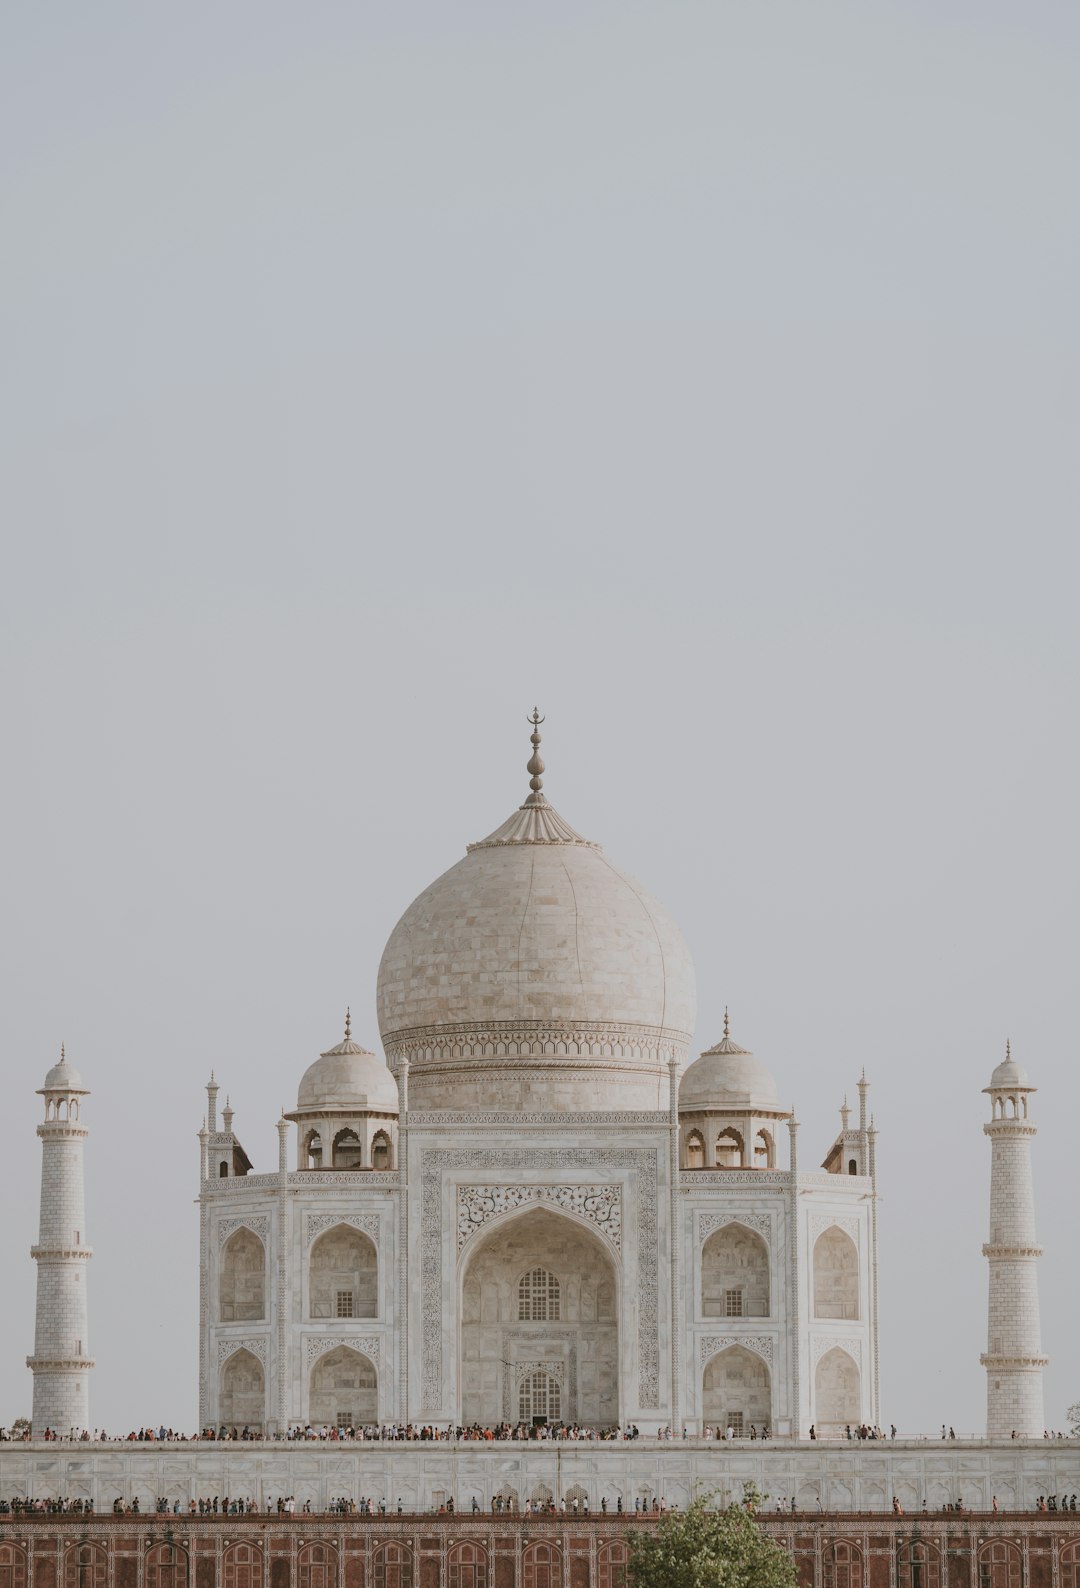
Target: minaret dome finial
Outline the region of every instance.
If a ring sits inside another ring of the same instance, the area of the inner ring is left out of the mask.
[[[725,1004],[724,1016],[723,1035],[725,1040],[729,1038],[730,1032],[730,1028],[728,1007]]]
[[[347,1006],[345,1021],[345,1039],[348,1040],[351,1038],[351,1010],[349,1006]]]
[[[63,1041],[61,1044],[60,1055],[61,1063],[65,1062],[65,1044]]]
[[[545,769],[545,765],[539,754],[541,739],[538,728],[546,719],[539,714],[538,707],[534,707],[534,711],[526,720],[533,726],[530,738],[533,749],[526,768],[530,774],[530,786],[531,792],[526,804],[544,804],[545,800],[542,791],[542,775]]]
[[[1006,1062],[1011,1062],[1011,1039],[1007,1038],[1006,1047]]]

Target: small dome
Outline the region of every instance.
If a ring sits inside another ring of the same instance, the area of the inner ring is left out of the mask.
[[[351,1024],[347,1015],[345,1039],[322,1055],[304,1072],[298,1091],[297,1112],[346,1111],[354,1112],[371,1110],[384,1113],[398,1113],[398,1090],[394,1078],[383,1060],[354,1041],[351,1036]]]
[[[56,1090],[63,1091],[80,1092],[84,1090],[82,1079],[78,1071],[66,1059],[65,1049],[62,1044],[60,1061],[52,1066],[46,1075],[42,1091]]]
[[[987,1090],[1002,1089],[1032,1089],[1026,1072],[1011,1056],[1011,1042],[1007,1042],[1006,1057],[994,1070]]]
[[[679,1112],[707,1110],[718,1113],[745,1111],[769,1113],[787,1113],[780,1106],[774,1078],[753,1054],[739,1046],[730,1037],[725,1013],[725,1032],[722,1040],[704,1053],[688,1067],[681,1080],[679,1094]]]

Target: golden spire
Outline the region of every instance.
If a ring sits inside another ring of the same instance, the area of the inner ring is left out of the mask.
[[[526,719],[532,726],[533,731],[530,736],[533,751],[526,768],[530,774],[530,787],[532,791],[525,804],[545,804],[545,799],[542,793],[542,774],[545,769],[545,765],[539,754],[539,748],[541,737],[538,731],[539,725],[547,719],[539,714],[538,707],[534,707],[532,715]]]

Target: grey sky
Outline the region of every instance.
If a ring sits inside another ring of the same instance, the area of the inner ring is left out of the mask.
[[[7,7],[0,17],[4,746],[0,1038],[8,1100],[3,1180],[0,1423],[30,1409],[39,1084],[62,1039],[92,1090],[88,1152],[93,1419],[116,1431],[147,1420],[195,1425],[197,1141],[211,1065],[234,1100],[240,1137],[261,1170],[275,1163],[274,1119],[351,1001],[356,1035],[375,1046],[374,980],[383,941],[414,894],[510,812],[526,791],[527,710],[545,710],[546,790],[561,813],[660,896],[683,926],[699,967],[699,1049],[716,1040],[729,1002],[734,1035],[768,1062],[802,1119],[801,1161],[820,1161],[864,1062],[881,1133],[884,1414],[908,1430],[983,1427],[988,1152],[981,1092],[1008,1036],[1039,1087],[1035,1151],[1049,1423],[1078,1395],[1075,1153],[1077,390],[1077,9],[1067,4],[410,4]]]

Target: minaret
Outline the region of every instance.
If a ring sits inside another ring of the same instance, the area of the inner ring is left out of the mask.
[[[85,1241],[83,1142],[87,1132],[81,1121],[82,1100],[88,1095],[76,1070],[68,1063],[62,1046],[59,1063],[51,1067],[39,1092],[45,1099],[45,1120],[36,1128],[43,1145],[39,1241],[30,1251],[38,1264],[34,1355],[26,1360],[34,1375],[31,1431],[36,1439],[49,1429],[62,1436],[88,1428],[88,1377],[93,1364],[88,1351],[86,1264],[92,1251]]]
[[[980,1359],[987,1370],[987,1438],[1006,1440],[1014,1433],[1022,1437],[1041,1437],[1044,1430],[1042,1371],[1048,1359],[1042,1354],[1036,1263],[1041,1251],[1036,1239],[1029,1143],[1037,1131],[1028,1114],[1028,1097],[1035,1091],[1022,1068],[1013,1060],[1008,1043],[1005,1060],[997,1066],[985,1091],[991,1097],[992,1119],[982,1127],[991,1140],[990,1240],[982,1249],[989,1261],[988,1350]]]

